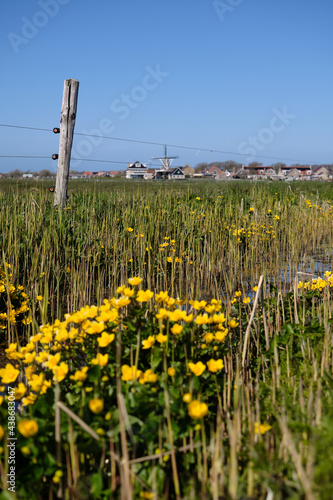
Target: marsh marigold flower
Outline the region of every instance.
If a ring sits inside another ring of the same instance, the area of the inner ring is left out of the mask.
[[[15,369],[12,365],[8,363],[5,368],[0,369],[0,376],[2,380],[2,383],[7,384],[9,384],[15,381],[20,373],[18,369]]]
[[[38,426],[37,421],[33,420],[24,419],[19,422],[17,427],[19,431],[24,437],[28,438],[34,436],[38,431]]]
[[[228,326],[231,328],[236,328],[239,324],[235,319],[232,319],[228,322]]]
[[[195,322],[196,324],[200,325],[204,325],[208,323],[209,319],[207,314],[205,313],[204,315],[200,315],[196,317]]]
[[[156,340],[160,343],[162,344],[163,343],[167,342],[168,338],[168,336],[166,335],[162,335],[164,334],[160,333],[156,336]]]
[[[15,400],[21,400],[22,398],[26,393],[27,389],[25,385],[21,382],[20,382],[15,390]]]
[[[137,294],[136,300],[139,302],[146,302],[151,299],[154,295],[154,293],[149,290],[143,291],[144,290],[139,290]]]
[[[138,286],[143,280],[142,278],[138,277],[133,277],[128,279],[128,283],[132,286]]]
[[[259,425],[256,421],[254,424],[254,431],[256,434],[260,434],[259,433],[263,435],[264,434],[269,430],[272,428],[268,423],[261,424]]]
[[[102,337],[97,338],[97,341],[99,345],[99,347],[105,347],[109,345],[114,339],[115,338],[115,334],[108,334],[108,333],[104,331],[101,336]]]
[[[206,403],[201,403],[201,402],[197,400],[192,400],[188,405],[188,412],[189,416],[193,419],[200,419],[204,417],[208,412],[208,407]]]
[[[97,356],[91,360],[91,363],[94,365],[98,365],[101,367],[103,367],[107,365],[109,356],[107,353],[104,355],[100,354],[102,353],[97,353]]]
[[[66,363],[62,362],[59,366],[56,366],[53,370],[54,375],[54,379],[60,382],[65,378],[68,372],[68,366]]]
[[[223,368],[224,365],[222,359],[220,359],[216,360],[212,359],[207,362],[207,366],[209,371],[215,373]]]
[[[169,367],[168,370],[168,375],[172,377],[174,377],[176,375],[176,371],[173,367]]]
[[[104,404],[103,400],[98,398],[94,398],[89,401],[89,408],[92,412],[96,414],[101,412],[104,408]]]
[[[87,377],[87,372],[89,368],[90,367],[86,366],[81,369],[82,370],[77,370],[74,375],[72,375],[71,374],[70,379],[77,381],[84,381]]]
[[[155,343],[155,336],[149,336],[148,339],[142,341],[143,349],[148,349],[152,347]]]
[[[176,325],[175,323],[171,329],[171,332],[175,335],[180,335],[182,333],[183,329],[182,325],[180,325],[176,323]]]
[[[190,393],[186,393],[182,396],[184,397],[182,398],[185,403],[190,403],[192,400],[192,395]]]
[[[142,373],[142,371],[135,368],[135,366],[131,366],[131,367],[127,365],[123,365],[121,368],[122,376],[122,380],[127,381],[131,381],[140,377]]]
[[[188,364],[188,368],[197,376],[199,376],[205,371],[206,367],[200,360],[199,362],[195,363],[197,364],[191,362],[189,363]]]

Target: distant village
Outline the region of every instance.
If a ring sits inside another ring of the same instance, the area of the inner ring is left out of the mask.
[[[161,167],[153,168],[138,161],[132,163],[128,163],[126,170],[106,171],[91,171],[79,172],[70,170],[69,179],[87,179],[85,180],[108,178],[124,178],[128,180],[180,180],[191,179],[238,180],[282,180],[286,181],[301,180],[318,180],[331,181],[333,178],[333,164],[316,166],[306,165],[299,165],[287,166],[284,164],[276,164],[268,166],[264,166],[258,163],[253,163],[247,166],[238,164],[232,161],[207,164],[203,163],[199,164],[194,168],[189,165],[175,167],[171,167],[170,160],[166,157]],[[44,169],[39,172],[23,172],[16,170],[4,174],[0,172],[0,181],[6,179],[47,179],[54,178],[56,174],[46,169]]]

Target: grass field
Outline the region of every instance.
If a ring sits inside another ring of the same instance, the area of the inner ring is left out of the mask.
[[[199,181],[171,182],[134,182],[122,180],[70,181],[68,204],[64,210],[55,210],[48,182],[0,182],[0,232],[2,255],[0,283],[1,388],[0,471],[3,489],[10,471],[7,438],[11,436],[9,385],[19,405],[16,420],[16,493],[22,499],[73,498],[233,499],[332,499],[333,409],[333,365],[332,306],[333,188],[330,183],[314,182],[270,183]]]

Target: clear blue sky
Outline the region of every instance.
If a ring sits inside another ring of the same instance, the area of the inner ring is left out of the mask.
[[[244,164],[256,160],[268,165],[281,158],[312,163],[332,163],[333,71],[332,59],[333,39],[333,4],[331,0],[312,1],[308,0],[157,0],[100,0],[95,2],[84,0],[3,0],[1,7],[1,123],[52,129],[59,124],[64,79],[74,78],[80,81],[76,132],[99,134],[168,144],[194,146],[195,150],[168,148],[168,154],[180,156],[173,164],[180,165],[233,159]],[[147,163],[164,152],[161,146],[98,139],[94,145],[83,137],[75,136],[73,157],[131,162],[137,160]],[[59,136],[49,133],[0,127],[1,141],[0,154],[50,156],[58,151]],[[48,168],[56,172],[56,162],[48,159],[29,160],[0,158],[0,171]],[[115,170],[126,167],[122,163],[108,164],[72,161],[71,168],[81,170]],[[203,152],[201,148],[213,149],[242,154]]]

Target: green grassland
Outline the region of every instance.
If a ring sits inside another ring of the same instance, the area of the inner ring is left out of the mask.
[[[17,498],[28,499],[60,498],[133,499],[308,499],[333,499],[333,354],[332,311],[333,185],[321,182],[173,181],[132,181],[111,179],[69,182],[68,205],[62,210],[54,209],[48,181],[0,181],[0,235],[1,245],[0,306],[1,376],[0,478],[5,489],[8,470],[8,453],[5,441],[9,435],[7,385],[16,387],[20,409],[17,415],[16,484]],[[8,492],[0,494],[0,499],[14,498]]]

